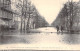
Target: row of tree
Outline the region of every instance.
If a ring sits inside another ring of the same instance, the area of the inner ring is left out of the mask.
[[[64,28],[64,30],[66,30],[70,32],[74,31],[79,31],[80,29],[79,30],[80,24],[79,26],[80,20],[80,1],[78,2],[69,1],[65,3],[64,6],[58,15],[56,19],[52,24],[54,26],[58,26],[56,25],[61,26],[65,27]],[[76,30],[75,29],[76,27]]]
[[[31,3],[31,1],[28,0],[15,0],[16,1],[16,3],[14,3],[16,5],[16,7],[18,9],[18,12],[17,12],[21,16],[21,32],[23,30],[23,26],[22,26],[24,22],[24,29],[26,31],[26,30],[29,30],[30,28],[29,26],[30,26],[30,22],[32,21],[34,25],[35,24],[35,28],[44,27],[46,24],[49,24],[45,21],[45,19],[39,14],[39,12],[37,11],[36,7]],[[32,20],[33,20],[33,21]]]

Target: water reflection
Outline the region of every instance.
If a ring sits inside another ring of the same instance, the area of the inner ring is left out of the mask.
[[[80,34],[63,34],[61,37],[62,42],[66,43],[67,44],[80,44]]]
[[[40,42],[38,43],[44,43],[44,40],[47,44],[48,42],[51,43],[55,44],[55,41],[59,43],[70,44],[80,44],[80,34],[68,34],[62,33],[64,34],[51,33],[28,33],[30,34],[24,33],[26,34],[21,35],[23,34],[19,35],[21,34],[15,35],[4,35],[2,36],[1,34],[0,39],[0,44],[8,44],[17,43],[21,43],[28,44]]]
[[[0,44],[7,44],[20,43],[27,43],[28,45],[29,41],[30,40],[26,40],[30,37],[27,38],[26,36],[26,39],[24,35],[24,37],[22,36],[0,36]]]

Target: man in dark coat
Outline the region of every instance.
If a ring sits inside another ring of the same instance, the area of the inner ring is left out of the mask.
[[[62,25],[61,27],[61,32],[63,35],[63,29],[64,29]]]
[[[59,31],[59,26],[58,25],[56,26],[57,32],[58,34]]]

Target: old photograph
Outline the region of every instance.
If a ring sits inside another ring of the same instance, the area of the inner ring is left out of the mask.
[[[42,50],[80,50],[80,0],[0,0],[0,50],[5,49],[25,49]]]

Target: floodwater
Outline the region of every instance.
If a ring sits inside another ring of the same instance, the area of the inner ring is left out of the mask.
[[[57,35],[56,29],[52,27],[45,27],[43,28],[33,29],[32,28],[31,33],[21,33],[23,34],[17,33],[4,33],[3,37],[1,34],[0,39],[0,43],[1,45],[6,44],[17,44],[15,43],[19,44],[17,43],[30,44],[60,44],[58,45],[62,44],[66,44],[71,45],[76,44],[80,44],[80,34],[65,34],[67,33],[60,34],[62,33],[58,34]],[[33,32],[37,32],[38,33],[33,33]]]

